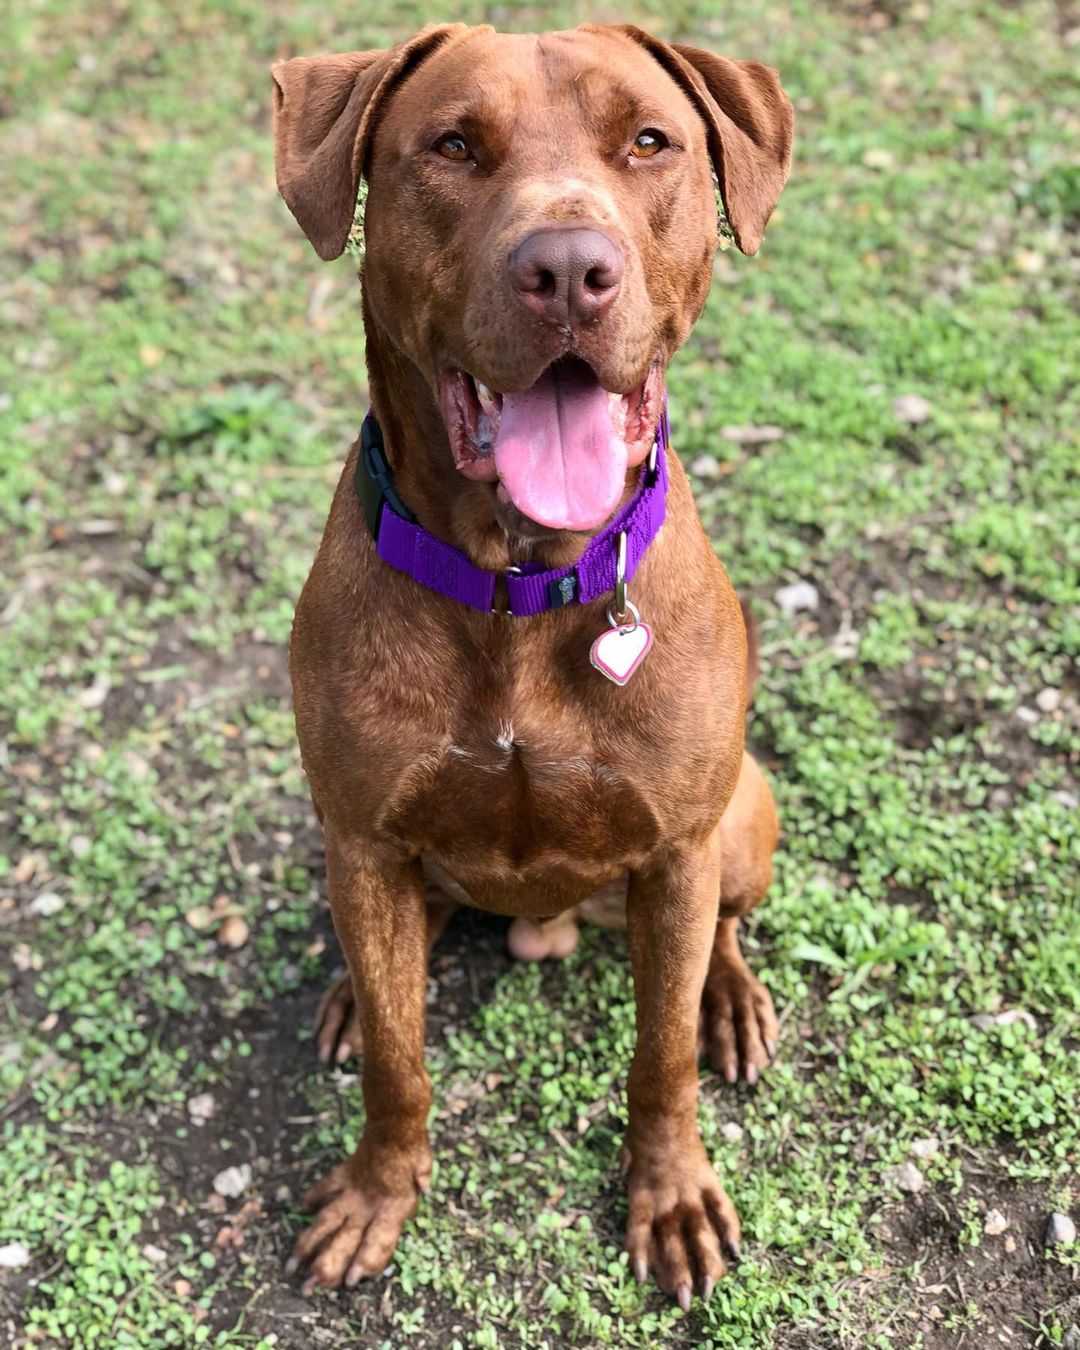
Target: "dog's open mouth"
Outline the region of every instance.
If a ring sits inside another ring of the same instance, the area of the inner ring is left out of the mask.
[[[663,384],[661,368],[655,364],[642,382],[628,394],[609,393],[586,362],[572,356],[555,361],[530,388],[515,394],[497,394],[463,370],[447,371],[440,381],[441,403],[456,467],[471,480],[499,482],[519,512],[541,526],[556,530],[588,531],[600,527],[614,511],[623,492],[628,467],[641,462],[650,449],[661,407]]]

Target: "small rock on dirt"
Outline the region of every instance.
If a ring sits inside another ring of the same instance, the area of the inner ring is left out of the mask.
[[[940,1141],[935,1137],[927,1137],[912,1141],[911,1152],[921,1160],[926,1161],[936,1156],[940,1148]]]
[[[1021,1023],[1033,1031],[1038,1031],[1038,1023],[1031,1013],[1023,1009],[1008,1009],[996,1014],[984,1013],[975,1015],[971,1020],[973,1026],[980,1030],[988,1030],[994,1026],[1007,1026]]]
[[[723,439],[739,445],[748,446],[767,444],[782,439],[785,434],[783,427],[765,424],[766,425],[731,425],[723,427],[720,434]]]
[[[697,478],[710,480],[719,478],[722,474],[722,467],[720,461],[709,455],[702,455],[695,459],[689,466],[692,474]]]
[[[211,1119],[216,1113],[217,1105],[213,1096],[207,1092],[191,1097],[187,1103],[187,1110],[193,1121],[197,1124],[202,1124]]]
[[[998,1209],[993,1209],[987,1213],[984,1223],[984,1232],[990,1236],[997,1236],[1004,1232],[1008,1225],[1008,1218]]]
[[[148,777],[152,768],[149,761],[144,757],[129,749],[123,753],[123,761],[133,779],[138,782],[144,782]]]
[[[1049,1216],[1046,1232],[1046,1245],[1061,1246],[1071,1245],[1076,1241],[1077,1233],[1076,1226],[1072,1219],[1067,1215],[1055,1212]]]
[[[112,687],[108,677],[99,674],[90,685],[80,690],[77,696],[77,701],[80,707],[87,711],[91,711],[101,708],[105,702]],[[84,522],[82,533],[94,533],[99,531],[88,530],[87,527],[102,522]]]
[[[1050,715],[1059,709],[1061,701],[1061,693],[1059,689],[1049,686],[1042,689],[1035,697],[1035,704],[1040,711]]]
[[[40,970],[43,965],[43,958],[26,943],[16,943],[12,951],[12,963],[20,973],[25,973],[31,970]]]
[[[830,647],[832,651],[839,660],[850,660],[857,656],[859,651],[861,636],[859,631],[842,622],[841,626],[830,641]]]
[[[213,1184],[213,1189],[219,1195],[226,1198],[238,1198],[250,1184],[252,1179],[252,1169],[250,1165],[245,1163],[225,1168],[214,1177]]]
[[[17,1270],[28,1264],[31,1259],[31,1252],[22,1242],[13,1242],[0,1247],[0,1269]]]
[[[217,934],[218,944],[236,950],[244,946],[250,935],[249,925],[240,915],[230,915],[222,924]]]
[[[1042,271],[1045,265],[1045,256],[1037,251],[1025,249],[1017,252],[1015,256],[1015,265],[1020,272],[1030,275],[1035,275]]]
[[[158,1264],[162,1264],[167,1261],[168,1257],[167,1252],[163,1249],[153,1244],[148,1243],[143,1246],[141,1250],[144,1257],[153,1263]]]
[[[904,394],[893,400],[893,412],[899,421],[912,425],[917,425],[926,421],[931,413],[931,405],[923,396],[916,394]]]
[[[819,606],[819,592],[813,584],[803,579],[780,588],[774,593],[774,601],[785,615],[789,616],[802,611],[816,611]]]
[[[725,1141],[732,1144],[740,1142],[742,1140],[744,1132],[741,1126],[734,1122],[726,1122],[721,1128],[720,1132]]]
[[[913,1163],[906,1162],[897,1166],[887,1169],[883,1177],[886,1184],[902,1191],[913,1194],[921,1192],[925,1186],[925,1179],[921,1171]]]
[[[61,910],[65,903],[63,897],[56,893],[47,891],[38,895],[29,905],[29,912],[34,915],[44,917],[52,916]]]
[[[862,162],[866,167],[874,169],[888,169],[894,166],[895,158],[892,152],[883,147],[870,147],[863,153]]]

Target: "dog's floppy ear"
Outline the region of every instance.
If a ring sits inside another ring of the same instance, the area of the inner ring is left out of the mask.
[[[631,25],[619,29],[650,52],[695,104],[705,121],[712,161],[719,180],[725,210],[740,251],[750,255],[756,252],[790,169],[793,122],[793,109],[774,69],[754,61],[737,61],[690,46],[662,41]]]
[[[466,24],[434,25],[389,50],[296,58],[273,65],[274,97],[273,131],[276,176],[279,192],[320,256],[327,260],[340,256],[347,242],[376,113],[383,97],[437,47],[467,30]]]

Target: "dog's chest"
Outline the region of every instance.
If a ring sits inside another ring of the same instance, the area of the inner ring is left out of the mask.
[[[472,893],[533,877],[546,886],[588,892],[618,869],[631,866],[654,850],[663,832],[662,791],[656,772],[597,744],[586,728],[563,725],[516,724],[507,720],[487,726],[478,723],[422,756],[393,793],[383,816],[383,827],[412,849],[438,859]]]

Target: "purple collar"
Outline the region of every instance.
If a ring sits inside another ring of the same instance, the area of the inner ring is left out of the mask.
[[[537,564],[525,564],[500,573],[479,569],[463,553],[424,530],[398,496],[384,451],[381,429],[371,411],[362,425],[354,483],[380,559],[428,588],[480,611],[493,611],[498,578],[504,580],[510,615],[529,616],[574,603],[588,603],[615,589],[618,536],[627,534],[626,577],[629,581],[665,519],[668,476],[665,451],[670,437],[666,406],[657,425],[655,447],[642,469],[638,489],[629,503],[591,540],[575,565],[565,568],[544,570]]]

